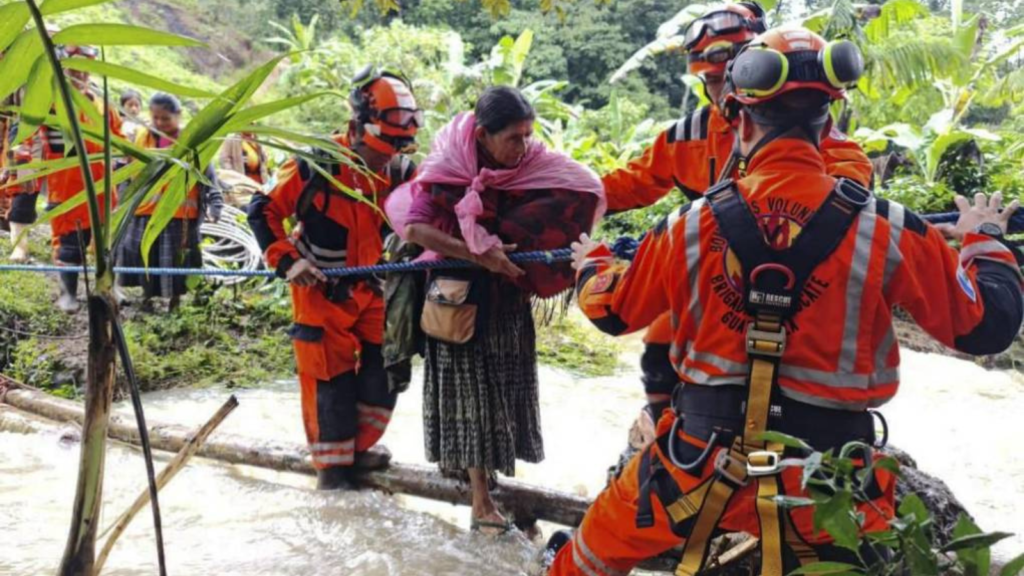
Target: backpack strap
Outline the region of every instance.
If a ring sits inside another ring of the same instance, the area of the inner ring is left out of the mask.
[[[329,189],[329,182],[322,172],[313,168],[307,158],[299,157],[296,162],[300,177],[305,183],[296,205],[296,219],[301,221],[311,206],[315,197],[321,193],[327,193]],[[319,149],[312,152],[318,158],[314,163],[323,170],[328,172],[336,178],[340,173],[340,166],[336,161],[331,161],[325,152]]]
[[[778,251],[768,245],[759,222],[732,181],[727,180],[709,190],[706,195],[719,228],[729,247],[739,260],[744,274],[745,307],[753,319],[748,326],[745,342],[749,365],[743,431],[727,450],[718,451],[714,465],[715,473],[706,484],[707,493],[687,510],[696,510],[676,576],[695,576],[705,568],[711,539],[733,494],[752,481],[756,482],[756,507],[761,537],[761,574],[765,576],[784,576],[782,550],[786,517],[775,499],[782,491],[779,475],[783,467],[782,458],[785,448],[781,443],[765,439],[772,395],[777,388],[778,369],[786,346],[786,321],[796,315],[800,295],[813,270],[836,250],[862,209],[871,202],[872,196],[866,189],[841,179],[791,246]],[[685,497],[692,500],[698,489]]]
[[[792,245],[782,250],[774,250],[766,241],[760,224],[731,180],[727,180],[709,190],[706,197],[722,234],[739,261],[745,274],[744,293],[747,312],[754,316],[761,312],[777,313],[783,321],[791,318],[796,312],[800,294],[813,271],[838,248],[862,208],[870,204],[872,193],[851,180],[840,179],[820,208],[805,226]]]

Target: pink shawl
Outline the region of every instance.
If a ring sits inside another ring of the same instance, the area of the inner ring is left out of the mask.
[[[473,113],[463,112],[439,132],[432,144],[432,151],[418,169],[416,178],[396,189],[385,202],[385,209],[395,231],[403,237],[408,214],[414,198],[420,194],[429,193],[431,184],[466,186],[465,196],[455,205],[455,214],[463,238],[472,254],[483,254],[491,248],[502,244],[501,240],[477,223],[477,217],[484,211],[480,193],[489,188],[500,190],[528,190],[559,189],[594,194],[600,197],[593,224],[601,218],[606,208],[603,186],[598,176],[590,169],[561,153],[548,150],[542,143],[532,140],[521,162],[515,168],[494,170],[488,168],[478,169],[477,144],[474,133],[475,121]]]

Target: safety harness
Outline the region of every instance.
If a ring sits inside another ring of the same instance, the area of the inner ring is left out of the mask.
[[[774,498],[781,493],[779,473],[782,469],[784,445],[763,439],[777,392],[778,367],[786,347],[786,324],[798,312],[800,295],[812,272],[838,248],[862,208],[870,202],[872,193],[852,181],[841,179],[789,248],[775,251],[766,243],[761,226],[731,179],[710,188],[705,196],[722,234],[748,276],[744,285],[745,309],[752,319],[745,336],[749,367],[749,376],[741,430],[737,430],[729,448],[718,451],[714,464],[714,473],[689,493],[683,493],[651,450],[645,451],[641,465],[641,494],[637,517],[637,527],[651,527],[655,523],[649,493],[656,492],[671,520],[673,532],[686,540],[681,560],[675,572],[676,576],[694,576],[705,568],[710,544],[733,495],[751,482],[757,482],[756,508],[761,532],[761,576],[783,576],[782,546],[784,538],[802,565],[817,561],[813,549],[801,540]],[[675,462],[674,450],[681,414],[671,432],[658,439],[660,451]],[[716,435],[710,437],[707,448],[691,465],[676,465],[697,476],[716,445]]]

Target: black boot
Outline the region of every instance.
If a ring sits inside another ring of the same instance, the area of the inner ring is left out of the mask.
[[[351,467],[347,466],[338,466],[319,470],[317,470],[317,489],[325,491],[342,490],[353,490],[356,488],[351,479]]]
[[[364,452],[357,452],[355,456],[355,469],[361,472],[375,471],[387,468],[390,464],[392,457],[391,451],[382,445],[377,445]]]
[[[541,566],[546,574],[548,569],[552,566],[558,553],[563,547],[571,542],[573,535],[571,531],[562,529],[556,532],[550,537],[542,553]]]

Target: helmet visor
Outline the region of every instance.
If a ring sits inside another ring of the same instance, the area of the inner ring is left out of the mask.
[[[745,18],[739,14],[727,10],[710,14],[693,21],[687,28],[684,34],[684,47],[687,51],[692,49],[707,35],[720,35],[734,33],[747,28],[748,24]]]
[[[392,108],[381,111],[378,115],[380,121],[390,126],[401,129],[409,129],[412,125],[418,128],[423,126],[424,122],[424,115],[423,111],[419,109],[397,108]]]

